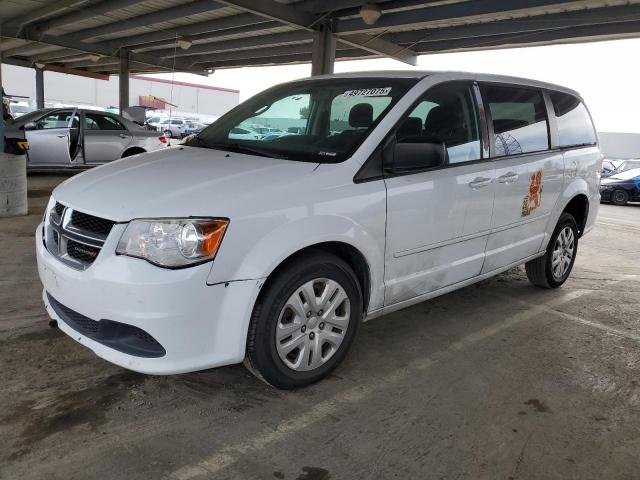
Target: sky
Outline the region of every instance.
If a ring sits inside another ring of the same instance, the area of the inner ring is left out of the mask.
[[[378,70],[454,70],[519,76],[558,84],[577,90],[583,97],[592,114],[597,130],[601,132],[623,132],[640,133],[640,38],[612,41],[565,45],[560,45],[426,55],[419,56],[417,68],[389,59],[382,59],[335,62],[335,73],[344,72]],[[215,71],[209,78],[182,73],[158,75],[164,78],[230,88],[239,89],[241,102],[270,86],[310,75],[310,64],[281,66],[241,68]]]

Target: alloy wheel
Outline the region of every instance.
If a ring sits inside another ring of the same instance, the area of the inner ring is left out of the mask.
[[[325,278],[317,278],[305,283],[294,291],[285,304],[280,313],[276,327],[275,339],[278,356],[287,367],[296,371],[307,371],[314,370],[325,364],[338,350],[344,339],[349,325],[351,309],[350,301],[343,287],[336,281]]]
[[[572,228],[566,225],[560,232],[555,242],[552,257],[552,272],[555,279],[560,280],[564,278],[571,265],[575,249],[575,236]]]

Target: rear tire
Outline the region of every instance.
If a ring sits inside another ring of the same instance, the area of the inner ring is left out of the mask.
[[[623,206],[627,204],[629,200],[629,195],[627,191],[620,189],[616,189],[618,190],[614,190],[611,194],[611,201],[614,205]]]
[[[165,130],[163,133],[166,137],[170,139],[173,138],[172,133],[170,130]]]
[[[330,374],[344,359],[355,337],[362,315],[362,294],[357,278],[348,264],[338,257],[318,250],[284,267],[269,284],[256,303],[251,318],[247,341],[247,353],[245,364],[251,372],[270,385],[282,389],[295,389],[314,383]]]
[[[566,281],[570,274],[578,251],[578,229],[577,224],[573,216],[567,213],[563,213],[560,218],[554,231],[550,239],[545,255],[526,263],[525,268],[528,279],[534,285],[543,288],[558,288]]]

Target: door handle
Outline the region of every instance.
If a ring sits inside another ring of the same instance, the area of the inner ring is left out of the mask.
[[[481,177],[477,177],[472,181],[468,184],[470,188],[475,189],[477,189],[482,188],[491,184],[492,183],[492,179],[491,178]]]
[[[498,182],[501,183],[512,183],[518,180],[518,174],[514,172],[509,172],[499,177],[498,178]]]
[[[68,136],[65,134],[58,134],[57,137],[60,138],[64,138]]]
[[[125,134],[119,134],[119,137],[124,139],[129,137]]]

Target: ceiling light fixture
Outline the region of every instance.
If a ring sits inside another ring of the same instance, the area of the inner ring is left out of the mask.
[[[382,14],[381,8],[376,4],[370,3],[366,3],[362,5],[360,11],[360,15],[366,25],[372,25],[376,23]]]
[[[192,46],[193,42],[191,39],[184,37],[183,38],[179,38],[177,41],[179,47],[183,50],[187,50]]]
[[[101,58],[101,56],[97,54],[93,54],[89,56],[90,61],[94,62],[94,63],[99,61]]]
[[[42,63],[36,62],[35,65],[36,68],[40,69],[44,69],[46,65]]]

